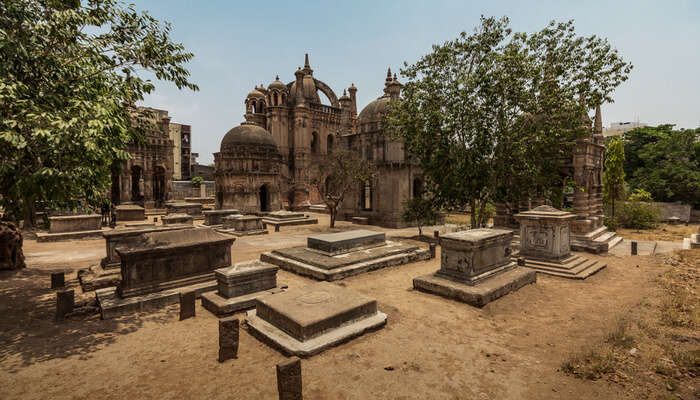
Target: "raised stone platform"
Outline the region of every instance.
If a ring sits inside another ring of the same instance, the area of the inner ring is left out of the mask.
[[[167,210],[167,214],[187,214],[195,216],[202,216],[202,204],[196,203],[182,203],[172,202],[170,203],[166,203]]]
[[[170,214],[166,215],[161,218],[163,225],[167,226],[174,225],[183,225],[181,224],[194,225],[194,216],[182,213],[178,213],[176,214]]]
[[[282,290],[277,287],[276,275],[279,267],[257,260],[235,263],[233,266],[216,270],[215,275],[218,286],[218,292],[209,292],[202,295],[202,306],[218,316],[229,314],[245,309],[255,307],[255,299],[264,295],[278,293]]]
[[[203,212],[205,219],[204,225],[210,226],[221,225],[223,224],[223,218],[228,216],[235,215],[241,215],[240,211],[235,209],[227,209],[223,210],[208,210]]]
[[[261,297],[256,300],[256,310],[247,312],[246,321],[250,332],[260,340],[276,348],[288,356],[308,357],[319,353],[331,347],[348,341],[369,331],[381,328],[386,324],[386,315],[377,310],[376,301],[347,288],[343,288],[329,283],[321,282],[301,288],[293,289],[283,293]]]
[[[532,257],[525,258],[525,266],[538,272],[560,277],[575,279],[584,279],[592,275],[605,268],[606,264],[577,255],[570,254],[569,257],[561,260],[547,260],[531,258]]]
[[[259,259],[277,265],[286,270],[305,276],[309,276],[316,279],[331,281],[386,267],[405,264],[416,261],[430,259],[430,253],[427,249],[414,245],[391,241],[385,241],[385,233],[364,230],[359,230],[330,234],[326,234],[309,237],[307,241],[307,247],[300,246],[263,253]]]
[[[683,241],[682,248],[685,249],[700,249],[700,227],[697,234],[691,234],[691,238],[685,238]]]
[[[223,218],[223,227],[215,229],[218,232],[230,234],[237,236],[246,236],[264,234],[268,233],[267,229],[264,229],[262,221],[262,217],[254,215],[231,215]]]
[[[131,204],[129,205],[119,205],[115,207],[117,222],[130,221],[141,221],[145,219],[145,209],[139,205]]]
[[[101,238],[103,233],[109,231],[106,229],[100,229],[96,230],[89,230],[73,232],[50,233],[46,233],[40,232],[36,234],[37,238],[37,242],[43,242],[64,241],[68,240],[89,239],[97,239]]]
[[[536,274],[533,270],[520,268],[510,260],[513,232],[509,230],[481,228],[447,234],[440,237],[441,251],[441,268],[435,273],[414,278],[413,285],[415,289],[468,303],[473,306],[482,307],[489,302],[536,281]]]
[[[215,204],[215,198],[213,197],[185,197],[184,200],[189,203],[198,203],[203,205],[206,204]]]
[[[137,244],[143,240],[143,234],[154,232],[188,229],[192,229],[193,225],[172,225],[168,226],[152,226],[140,228],[125,228],[108,231],[101,233],[105,240],[106,248],[106,257],[101,260],[101,264],[104,269],[108,269],[119,268],[120,264],[120,259],[116,249],[119,246],[132,246]]]
[[[98,214],[88,214],[86,215],[56,216],[49,217],[50,224],[49,231],[50,234],[59,233],[100,230],[102,226],[102,217]]]
[[[294,226],[312,224],[318,224],[318,218],[311,218],[307,215],[302,213],[286,211],[276,211],[267,213],[263,218],[263,225],[266,229],[268,224],[274,227],[277,233],[282,226]]]

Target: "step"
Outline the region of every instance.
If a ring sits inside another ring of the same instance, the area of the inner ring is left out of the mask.
[[[560,277],[575,279],[584,279],[594,274],[600,270],[606,267],[606,264],[599,263],[598,261],[585,259],[585,261],[579,264],[576,268],[568,269],[551,266],[537,265],[533,265],[527,262],[526,266],[538,272]]]
[[[616,235],[616,232],[612,231],[609,231],[601,235],[594,239],[594,241],[599,242],[607,242]]]

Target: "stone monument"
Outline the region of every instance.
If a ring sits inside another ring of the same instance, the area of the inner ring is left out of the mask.
[[[558,210],[550,206],[544,205],[528,211],[517,214],[513,217],[520,223],[520,249],[519,256],[524,257],[526,266],[542,273],[574,279],[584,279],[606,267],[606,265],[580,256],[571,254],[570,242],[571,222],[577,218],[574,214]]]
[[[254,215],[231,215],[223,218],[223,224],[222,228],[215,229],[220,232],[231,234],[238,236],[246,236],[263,234],[267,234],[268,232],[263,226],[262,217]]]
[[[291,226],[313,224],[318,224],[318,218],[311,218],[306,214],[281,210],[267,213],[263,218],[263,222],[264,226],[270,225],[274,227],[276,232],[278,232],[281,226]]]
[[[102,236],[102,216],[98,214],[88,214],[87,215],[49,216],[50,225],[48,233],[37,233],[37,242],[69,240]]]
[[[179,202],[170,202],[166,204],[167,214],[188,214],[194,216],[202,216],[202,204],[197,203]]]
[[[115,208],[116,215],[119,222],[126,221],[141,221],[145,219],[145,209],[139,205],[133,204],[129,204],[127,205],[117,205]]]
[[[204,225],[209,226],[215,226],[223,224],[223,218],[228,216],[235,215],[241,215],[240,211],[235,209],[226,209],[222,210],[208,210],[203,212],[205,219]]]
[[[281,291],[277,286],[276,275],[279,267],[257,260],[236,263],[232,266],[215,270],[218,292],[209,292],[202,294],[202,306],[218,316],[229,314],[254,307],[256,298],[264,295],[277,293]]]
[[[305,287],[292,289],[283,293],[260,297],[256,301],[256,309],[247,312],[246,319],[250,331],[255,337],[276,348],[288,356],[308,357],[321,352],[331,347],[362,335],[366,332],[383,327],[386,323],[386,314],[378,311],[376,301],[352,290],[325,282],[319,282]]]
[[[506,230],[481,228],[447,234],[440,236],[441,254],[441,268],[435,273],[414,278],[413,285],[415,289],[468,303],[479,307],[537,280],[536,273],[530,269],[520,268],[511,259],[511,244],[513,232]]]
[[[700,229],[699,227],[698,232],[699,233],[693,234],[692,233],[690,238],[686,238],[683,240],[683,244],[682,248],[685,249],[700,249]]]
[[[177,213],[175,214],[170,214],[162,216],[162,222],[164,226],[177,225],[185,224],[192,225],[194,224],[194,220],[193,216],[188,214],[182,213]]]
[[[430,251],[417,245],[385,240],[385,233],[368,230],[354,230],[344,232],[311,236],[307,238],[307,247],[302,246],[276,250],[261,254],[260,259],[292,272],[317,279],[331,281],[386,267],[404,264],[430,258]]]

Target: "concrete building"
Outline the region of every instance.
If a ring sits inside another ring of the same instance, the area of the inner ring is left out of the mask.
[[[187,180],[191,178],[191,126],[177,123],[172,123],[171,121],[169,128],[170,137],[173,142],[173,160],[174,164],[173,175],[173,179],[178,180]]]

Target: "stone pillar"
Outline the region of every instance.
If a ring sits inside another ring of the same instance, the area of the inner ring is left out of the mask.
[[[56,319],[61,320],[65,319],[67,314],[71,313],[73,311],[74,303],[74,290],[63,290],[57,292],[56,303]]]
[[[195,308],[195,291],[189,290],[191,291],[180,292],[180,319],[181,321],[188,318],[195,317],[196,313]]]
[[[51,273],[51,289],[55,289],[64,287],[65,283],[65,276],[64,272],[59,272],[55,273]]]
[[[299,358],[293,356],[291,359],[276,365],[278,391],[280,400],[303,400],[302,391],[301,362]]]
[[[239,320],[235,317],[231,317],[227,318],[219,319],[219,356],[218,361],[223,362],[229,359],[237,358],[238,345],[239,341]]]
[[[201,185],[200,183],[200,197],[206,197],[206,186],[203,182]]]

